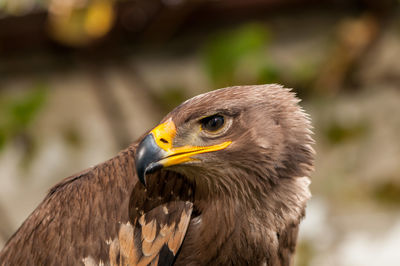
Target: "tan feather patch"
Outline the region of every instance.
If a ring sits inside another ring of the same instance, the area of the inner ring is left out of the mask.
[[[156,221],[154,220],[142,226],[142,237],[143,241],[150,242],[154,241],[156,234]]]
[[[120,248],[119,240],[116,238],[111,242],[110,246],[109,255],[110,265],[113,266],[117,266],[118,264],[118,260],[119,256]]]
[[[179,249],[185,235],[188,224],[190,220],[190,214],[188,215],[184,210],[181,215],[181,218],[177,228],[178,229],[174,231],[173,236],[169,238],[168,243],[168,247],[172,252],[175,256]]]
[[[160,252],[165,244],[175,257],[183,241],[189,223],[192,210],[192,203],[186,202],[175,202],[170,206],[164,204],[139,217],[133,226],[131,223],[121,224],[118,235],[110,244],[109,255],[110,265],[136,265],[140,266],[151,265],[157,265],[160,258]],[[168,216],[174,213],[179,215],[169,224],[165,224],[171,217]],[[181,214],[175,210],[170,212],[168,208],[176,208]],[[92,261],[88,258],[87,262],[89,266]],[[148,221],[151,216],[152,220]],[[148,217],[145,215],[151,215]]]
[[[144,254],[149,254],[146,256],[154,255],[152,254],[157,254],[161,249],[163,245],[167,243],[171,236],[175,227],[175,223],[174,223],[170,226],[164,225],[160,230],[160,232],[158,236],[153,243],[143,242],[142,245],[142,250]]]
[[[134,237],[134,229],[130,223],[125,224],[121,224],[121,226],[119,232],[120,255],[120,259],[123,259],[124,262],[128,262],[128,264],[133,265],[134,265],[138,262],[137,249],[135,248]]]

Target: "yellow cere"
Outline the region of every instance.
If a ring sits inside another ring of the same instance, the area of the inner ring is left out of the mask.
[[[180,147],[174,148],[172,146],[173,140],[176,134],[176,127],[173,121],[170,119],[165,122],[159,125],[150,132],[154,137],[156,142],[159,147],[167,152],[167,156],[159,162],[165,167],[166,167],[190,161],[197,160],[189,157],[197,154],[216,151],[224,149],[229,146],[233,142],[229,141],[226,141],[222,143],[210,146],[192,146],[188,145]]]
[[[171,118],[170,119],[154,128],[150,133],[152,133],[155,139],[155,141],[160,148],[168,152],[168,151],[172,149],[172,146],[173,140],[176,134],[176,128],[174,123]]]

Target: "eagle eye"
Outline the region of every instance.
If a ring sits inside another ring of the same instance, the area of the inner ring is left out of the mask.
[[[210,132],[214,132],[220,129],[224,125],[225,121],[224,122],[224,117],[220,115],[214,115],[202,119],[200,120],[202,129]]]

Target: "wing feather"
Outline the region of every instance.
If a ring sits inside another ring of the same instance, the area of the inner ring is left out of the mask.
[[[178,201],[163,204],[144,214],[140,217],[134,225],[129,224],[121,224],[119,232],[119,243],[111,243],[110,248],[110,264],[117,264],[117,260],[115,256],[115,249],[119,247],[119,259],[123,265],[171,265],[184,239],[189,223],[192,211],[193,204],[190,202]],[[168,221],[166,220],[173,221],[168,224],[164,222]],[[148,220],[148,216],[155,217]],[[163,211],[167,208],[168,212]]]

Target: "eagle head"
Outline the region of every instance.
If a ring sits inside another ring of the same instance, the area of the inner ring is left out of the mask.
[[[179,172],[197,184],[205,184],[208,189],[216,188],[220,190],[224,188],[232,192],[232,184],[242,190],[249,187],[253,188],[271,186],[283,178],[287,178],[307,176],[312,169],[313,161],[313,154],[311,132],[309,119],[298,104],[299,101],[291,91],[278,85],[262,85],[258,86],[241,86],[226,88],[209,92],[190,99],[183,103],[166,116],[158,126],[153,129],[143,138],[138,147],[135,160],[137,173],[140,181],[146,185],[146,175],[163,169]]]

